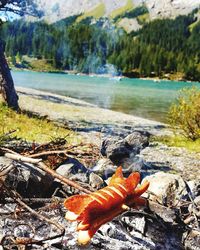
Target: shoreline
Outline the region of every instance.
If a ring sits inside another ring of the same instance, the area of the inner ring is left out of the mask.
[[[97,106],[78,99],[64,96],[34,89],[21,87],[16,87],[17,92],[19,96],[19,104],[22,109],[31,112],[38,114],[38,115],[48,117],[49,120],[60,122],[64,124],[72,124],[69,126],[82,127],[87,127],[95,130],[95,127],[99,129],[102,127],[129,127],[132,129],[147,131],[153,134],[163,134],[164,130],[168,130],[166,124],[156,121],[120,112],[114,111],[107,109],[101,108]]]
[[[112,78],[120,81],[122,79],[135,79],[146,80],[150,80],[158,83],[162,83],[162,81],[168,81],[192,83],[200,83],[200,81],[194,81],[183,79],[178,78],[171,79],[163,77],[164,78],[156,77],[143,77],[145,76],[137,77],[129,77],[125,75],[114,75],[114,76],[111,74],[102,74],[90,73],[90,74],[79,72],[67,70],[59,70],[51,71],[39,70],[41,71],[29,69],[23,68],[10,68],[11,72],[14,71],[21,71],[30,72],[41,73],[58,74],[75,75],[80,76],[97,77],[108,78]]]

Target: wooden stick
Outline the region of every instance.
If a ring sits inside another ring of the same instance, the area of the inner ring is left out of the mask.
[[[90,154],[88,152],[80,151],[74,152],[67,149],[65,150],[60,150],[46,151],[34,154],[28,155],[28,157],[33,158],[35,158],[48,155],[58,154],[62,154],[62,153],[69,157],[73,157],[77,155],[79,155],[86,156]]]
[[[0,172],[0,178],[1,178],[7,175],[15,166],[13,165],[11,165],[9,166]]]
[[[17,154],[5,153],[5,157],[6,157],[13,160],[24,162],[33,164],[37,164],[41,162],[43,160],[41,159],[33,159],[28,157],[22,156],[19,154]]]
[[[64,230],[64,227],[54,221],[49,219],[46,217],[42,215],[37,213],[36,211],[31,208],[20,199],[18,198],[14,199],[16,200],[16,202],[26,209],[32,214],[37,217],[41,220],[45,220],[46,222],[55,226],[62,231]]]
[[[63,153],[66,154],[67,152],[67,150],[55,150],[53,151],[47,151],[35,154],[30,155],[27,157],[31,158],[35,158],[48,155],[59,154]]]
[[[78,184],[75,182],[70,180],[63,176],[59,174],[55,171],[51,169],[42,162],[39,162],[38,164],[39,168],[43,170],[48,173],[55,178],[59,179],[62,183],[69,185],[85,193],[89,194],[92,192],[90,191],[89,190],[82,187]]]
[[[4,147],[0,147],[0,151],[1,149],[4,153],[5,152],[17,155],[19,154],[10,149]]]

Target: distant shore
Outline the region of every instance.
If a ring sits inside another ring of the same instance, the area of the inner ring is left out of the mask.
[[[187,80],[181,77],[180,75],[170,74],[170,76],[160,77],[155,76],[149,77],[139,76],[135,77],[130,75],[124,74],[120,75],[120,74],[115,75],[107,73],[103,74],[89,73],[84,73],[71,70],[36,70],[27,68],[23,68],[11,67],[11,70],[16,71],[25,71],[36,72],[47,73],[60,74],[77,75],[82,76],[97,77],[114,78],[118,80],[120,80],[124,78],[136,79],[147,80],[151,80],[155,82],[161,82],[162,80],[167,81],[176,81],[192,83],[196,81],[193,81]]]

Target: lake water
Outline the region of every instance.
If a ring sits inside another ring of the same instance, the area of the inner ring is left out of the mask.
[[[186,87],[190,87],[194,85],[200,87],[200,83],[192,83],[180,82],[164,81],[156,82],[152,80],[132,79],[125,78],[120,81],[118,81],[104,77],[96,77],[61,74],[46,73],[13,71],[12,73],[16,87],[17,86],[27,87],[51,92],[80,99],[97,105],[101,107],[118,111],[142,117],[159,121],[165,121],[167,112],[172,102],[174,102],[180,89]]]

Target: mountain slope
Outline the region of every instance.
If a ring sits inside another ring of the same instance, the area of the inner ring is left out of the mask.
[[[52,23],[69,16],[81,14],[87,16],[91,15],[97,18],[104,16],[113,18],[118,15],[123,13],[143,4],[145,4],[149,11],[150,19],[168,17],[172,18],[179,15],[183,14],[187,14],[195,8],[200,7],[200,0],[108,0],[60,0],[35,0],[39,7],[39,9],[43,10],[44,14],[43,18],[49,22]]]

